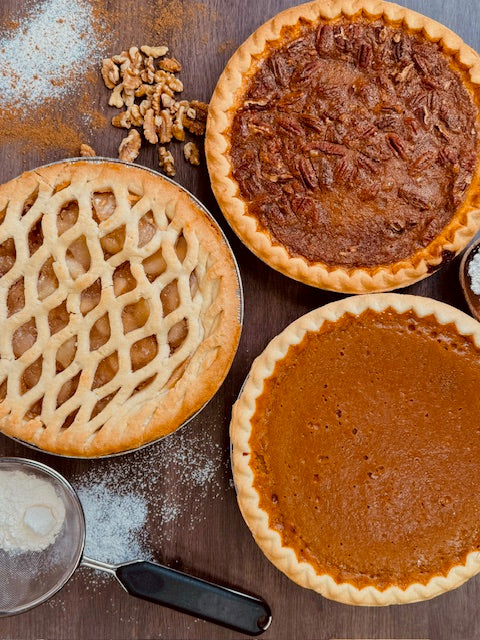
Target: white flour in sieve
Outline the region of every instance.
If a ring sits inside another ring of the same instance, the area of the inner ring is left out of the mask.
[[[51,545],[62,528],[65,516],[65,508],[62,500],[56,493],[54,487],[47,480],[19,471],[0,471],[0,548],[9,552],[39,552]]]

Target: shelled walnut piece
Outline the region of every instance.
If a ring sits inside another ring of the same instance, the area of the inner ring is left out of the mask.
[[[187,131],[196,136],[203,136],[205,132],[208,104],[198,101],[176,100],[176,95],[184,90],[183,83],[175,74],[181,71],[182,64],[174,58],[166,58],[169,49],[165,46],[151,47],[144,44],[141,48],[135,47],[103,60],[101,72],[105,85],[112,90],[109,105],[125,109],[112,118],[112,124],[117,127],[128,129],[139,127],[146,141],[152,144],[166,145],[173,140],[185,142]],[[132,161],[137,157],[141,144],[141,133],[134,134],[132,130],[119,146],[119,158]],[[160,168],[170,176],[175,175],[174,159],[171,153],[163,145],[158,148]],[[185,159],[193,165],[200,165],[200,153],[196,144],[191,141],[186,143],[184,150]]]
[[[134,162],[138,155],[141,147],[141,137],[139,133],[136,129],[132,129],[129,133],[122,141],[119,147],[119,159],[130,162]]]
[[[94,149],[89,145],[83,142],[80,146],[79,151],[79,155],[82,157],[94,157],[97,155]]]

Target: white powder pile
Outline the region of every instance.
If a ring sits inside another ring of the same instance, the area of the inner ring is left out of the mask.
[[[471,280],[471,289],[476,295],[480,295],[480,249],[474,255],[469,264],[468,270],[468,274]]]
[[[65,518],[65,508],[62,500],[56,493],[53,485],[46,480],[20,471],[2,471],[0,473],[0,549],[11,552],[38,552],[44,550],[53,543],[61,529]]]
[[[19,106],[37,104],[48,98],[56,98],[69,92],[72,88],[76,77],[85,73],[88,66],[98,59],[100,47],[94,23],[93,9],[90,2],[83,0],[45,0],[34,4],[31,12],[19,22],[15,29],[2,32],[0,39],[0,93],[3,103]]]
[[[108,487],[104,480],[96,484],[81,486],[77,492],[84,510],[86,526],[86,534],[85,555],[98,560],[115,563],[119,563],[136,559],[146,559],[150,557],[142,543],[142,531],[148,516],[148,508],[146,502],[141,496],[124,494],[120,494]]]

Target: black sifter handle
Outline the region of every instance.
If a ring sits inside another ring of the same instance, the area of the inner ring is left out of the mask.
[[[260,635],[269,627],[271,620],[271,611],[268,605],[262,600],[246,594],[202,580],[170,568],[145,561],[140,561],[116,566],[115,575],[119,581],[129,594],[149,601],[167,606],[180,611],[252,636]]]

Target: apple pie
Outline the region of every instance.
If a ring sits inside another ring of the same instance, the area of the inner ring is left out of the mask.
[[[0,340],[0,429],[6,434],[53,453],[84,457],[94,457],[130,450],[169,434],[202,407],[218,389],[232,362],[241,330],[240,286],[234,259],[218,227],[184,190],[144,169],[118,163],[94,160],[65,162],[30,171],[0,187],[0,307],[2,330]]]

